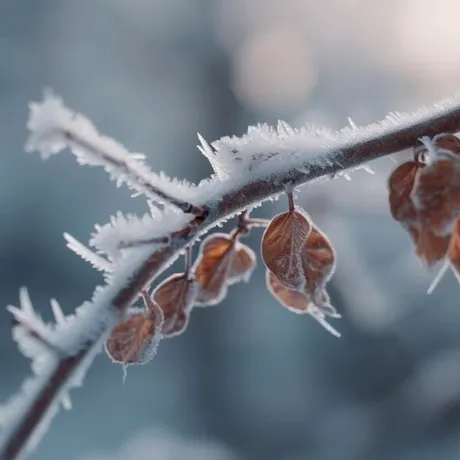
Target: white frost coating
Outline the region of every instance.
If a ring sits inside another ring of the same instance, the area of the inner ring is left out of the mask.
[[[95,268],[100,271],[105,272],[111,272],[113,268],[112,263],[100,255],[96,253],[76,239],[71,235],[67,233],[64,233],[64,237],[67,242],[67,247],[77,254],[84,260],[88,262]]]
[[[244,244],[245,253],[248,255],[252,262],[250,269],[245,272],[241,273],[235,273],[231,268],[228,275],[227,282],[228,285],[232,285],[237,283],[242,282],[248,283],[253,273],[257,266],[257,258],[255,252],[251,248]],[[242,245],[238,240],[235,245],[235,253],[242,249]]]
[[[382,121],[359,127],[352,123],[340,130],[334,131],[324,127],[320,127],[309,124],[298,129],[290,127],[286,122],[279,121],[275,127],[264,124],[249,128],[247,133],[240,137],[235,136],[224,137],[209,144],[200,136],[200,150],[208,159],[213,167],[216,174],[222,180],[235,180],[235,176],[245,174],[245,179],[252,176],[262,176],[270,173],[285,172],[292,167],[301,170],[310,166],[322,167],[328,165],[328,160],[340,164],[340,151],[351,146],[391,133],[396,128],[401,129],[408,128],[424,120],[429,120],[445,114],[451,110],[457,108],[460,103],[460,92],[450,98],[429,106],[424,106],[411,113],[390,113]],[[364,169],[370,172],[365,164],[352,169]]]
[[[124,249],[120,246],[131,243],[144,242],[157,238],[166,237],[172,233],[185,227],[191,218],[174,206],[167,206],[162,210],[152,208],[152,214],[146,214],[140,217],[131,214],[125,215],[120,212],[110,218],[110,222],[102,226],[98,225],[94,226],[96,230],[91,236],[89,244],[99,252],[107,255],[112,261],[116,261],[126,252],[133,251],[133,248]],[[151,243],[139,245],[144,251],[147,247],[151,250],[155,247],[161,248],[166,245],[163,243]]]
[[[41,103],[30,103],[30,114],[27,126],[30,131],[30,135],[26,145],[26,151],[39,151],[44,160],[68,147],[72,150],[80,164],[96,166],[103,166],[118,186],[125,183],[137,192],[146,195],[149,199],[162,204],[165,200],[155,193],[155,189],[166,192],[170,196],[189,202],[191,198],[190,185],[185,181],[180,181],[168,178],[164,173],[157,174],[150,170],[144,163],[145,155],[137,153],[130,153],[120,143],[99,133],[89,119],[66,108],[60,98],[48,92]]]
[[[20,308],[10,307],[11,311],[19,321],[24,323],[26,327],[18,326],[14,328],[14,335],[22,352],[31,359],[34,376],[25,381],[20,392],[0,408],[0,424],[3,428],[0,434],[0,452],[17,428],[40,394],[47,386],[53,373],[64,355],[74,355],[88,344],[93,343],[84,358],[78,365],[70,378],[62,382],[62,386],[31,437],[23,448],[20,458],[32,450],[46,431],[53,416],[58,412],[59,404],[70,407],[68,393],[70,389],[80,386],[86,373],[94,358],[101,350],[108,333],[118,320],[118,314],[111,306],[111,301],[119,290],[119,286],[127,283],[134,266],[139,266],[142,262],[138,254],[127,267],[127,271],[119,270],[112,285],[96,289],[92,301],[84,303],[81,307],[77,308],[74,314],[63,318],[54,301],[53,309],[58,320],[57,324],[47,325],[36,315],[26,290],[22,289],[20,295]],[[33,338],[27,330],[32,330],[42,336],[43,341]],[[45,343],[52,344],[49,348]],[[59,352],[54,352],[53,347]]]

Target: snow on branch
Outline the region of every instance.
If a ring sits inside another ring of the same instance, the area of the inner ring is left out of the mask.
[[[311,169],[332,169],[341,174],[346,174],[351,167],[370,170],[366,162],[384,154],[391,143],[396,151],[414,146],[423,135],[433,136],[442,129],[446,132],[457,132],[459,128],[456,123],[460,101],[460,92],[430,106],[423,106],[411,113],[390,113],[383,120],[360,127],[350,121],[350,125],[336,131],[324,127],[311,124],[296,128],[283,121],[279,121],[277,125],[271,126],[265,123],[249,127],[247,133],[241,136],[226,136],[209,144],[202,136],[198,135],[200,143],[198,148],[210,162],[219,179],[234,183],[237,175],[243,175],[244,180],[275,174],[290,169],[308,174]],[[350,155],[351,151],[360,157],[350,165]],[[362,150],[366,158],[358,155]],[[395,137],[395,130],[400,134]]]
[[[103,166],[118,186],[125,183],[137,192],[144,195],[154,203],[172,203],[184,212],[195,214],[202,212],[189,202],[190,186],[186,182],[169,179],[166,175],[153,173],[144,163],[145,155],[137,153],[130,153],[118,142],[98,133],[92,122],[82,115],[73,112],[64,106],[60,98],[48,93],[42,103],[30,103],[30,114],[28,125],[31,134],[25,149],[29,151],[38,150],[44,160],[68,147],[72,150],[81,165]]]
[[[89,120],[65,108],[59,98],[48,95],[42,103],[31,103],[28,127],[31,131],[27,149],[40,151],[44,158],[67,147],[71,148],[81,163],[103,166],[118,181],[123,181],[155,203],[164,203],[164,209],[142,218],[116,216],[107,226],[97,228],[91,242],[97,254],[71,237],[66,237],[69,247],[98,268],[111,273],[105,286],[96,288],[93,299],[77,309],[74,315],[64,317],[56,302],[52,302],[57,324],[45,325],[36,315],[25,291],[21,291],[20,308],[10,308],[18,324],[13,331],[23,353],[32,358],[34,376],[27,380],[20,391],[0,411],[0,420],[3,427],[0,439],[0,459],[15,460],[30,452],[43,435],[61,403],[69,408],[68,390],[81,384],[87,370],[115,325],[120,321],[145,288],[202,235],[223,221],[242,211],[253,208],[293,187],[323,178],[345,174],[347,170],[365,166],[371,160],[415,146],[421,137],[460,131],[460,95],[409,115],[391,115],[381,122],[362,128],[351,127],[337,132],[315,128],[294,129],[281,122],[275,129],[264,125],[251,129],[242,137],[223,138],[209,145],[202,138],[200,148],[212,164],[217,175],[194,187],[175,182],[152,172],[142,163],[139,155],[129,154],[120,144],[99,134]],[[154,238],[157,242],[120,250],[120,244],[145,238]]]

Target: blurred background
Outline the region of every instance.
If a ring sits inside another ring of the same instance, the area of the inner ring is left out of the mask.
[[[102,170],[78,167],[72,155],[61,155],[44,164],[37,155],[25,155],[27,103],[41,98],[44,88],[52,88],[70,107],[87,115],[102,132],[114,137],[132,151],[145,152],[153,169],[196,182],[212,173],[210,167],[196,149],[197,131],[210,141],[229,134],[243,134],[249,124],[284,119],[296,126],[309,121],[340,129],[350,116],[357,125],[377,120],[390,111],[409,111],[460,89],[460,3],[456,0],[385,0],[81,0],[0,0],[0,391],[0,400],[7,400],[30,372],[28,362],[17,350],[11,338],[11,318],[3,306],[17,303],[19,287],[25,284],[43,317],[50,320],[49,297],[56,297],[68,313],[90,296],[95,285],[102,277],[67,249],[61,234],[66,231],[86,242],[95,223],[104,223],[118,210],[142,213],[148,209],[142,199],[133,199],[126,188],[116,189]],[[60,413],[31,459],[38,460],[246,459],[251,460],[356,460],[457,459],[460,446],[460,290],[452,274],[447,274],[433,295],[424,294],[435,273],[424,270],[413,255],[411,243],[401,227],[389,218],[385,181],[395,163],[386,158],[372,165],[377,175],[355,172],[350,183],[343,179],[305,187],[298,200],[333,241],[340,260],[330,293],[344,319],[333,324],[344,334],[340,341],[327,334],[311,318],[292,314],[276,303],[266,290],[261,262],[250,283],[233,286],[227,299],[217,307],[196,310],[185,335],[161,343],[158,355],[149,365],[131,368],[123,385],[121,368],[100,354],[90,371],[83,388],[72,392],[73,410]],[[286,208],[286,199],[258,208],[256,215],[268,217]],[[261,231],[256,229],[247,241],[258,253]]]

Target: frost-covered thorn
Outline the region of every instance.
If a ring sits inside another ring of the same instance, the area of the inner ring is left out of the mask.
[[[367,164],[363,164],[362,167],[363,170],[372,175],[375,175],[375,171]]]
[[[357,130],[358,128],[357,124],[353,121],[351,117],[348,117],[348,122],[350,126],[353,130]]]
[[[90,263],[93,267],[102,272],[111,272],[113,268],[112,263],[104,257],[96,253],[68,233],[64,233],[64,237],[67,243],[67,247],[78,255],[84,260]]]
[[[13,315],[13,327],[20,327],[26,332],[28,336],[32,338],[41,344],[50,352],[57,357],[62,357],[66,355],[63,350],[46,338],[44,337],[43,333],[30,323],[23,317],[15,315],[14,307],[8,307],[8,309]]]
[[[68,411],[72,409],[72,402],[69,393],[65,392],[64,392],[61,397],[61,403],[63,408]]]
[[[51,306],[55,321],[57,325],[61,325],[65,324],[65,316],[59,303],[56,299],[52,298],[50,301]]]

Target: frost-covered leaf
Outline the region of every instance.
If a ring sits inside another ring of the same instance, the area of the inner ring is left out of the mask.
[[[263,234],[261,246],[262,257],[265,264],[270,271],[288,288],[303,291],[306,285],[306,275],[303,263],[303,252],[305,244],[312,228],[309,217],[303,212],[298,209],[275,215]]]
[[[266,280],[267,286],[272,295],[285,307],[289,310],[295,313],[308,313],[311,303],[309,299],[301,292],[286,287],[281,282],[268,268],[266,271]]]
[[[165,338],[176,336],[184,331],[188,323],[188,319],[198,292],[199,286],[197,282],[187,274],[173,274],[156,287],[151,296],[156,304],[158,304],[162,311],[164,316],[164,320],[162,328],[162,333]]]
[[[161,336],[161,331],[163,323],[163,315],[161,309],[158,307],[144,311],[137,309],[131,309],[127,315],[127,319],[116,326],[112,331],[110,336],[105,344],[105,349],[107,353],[114,362],[120,363],[125,365],[134,364],[146,364],[155,356]]]
[[[451,236],[452,223],[460,213],[460,199],[456,197],[460,191],[460,180],[456,177],[460,171],[460,164],[455,153],[446,149],[448,145],[456,149],[457,142],[453,140],[448,136],[438,138],[438,143],[425,141],[425,145],[413,150],[418,161],[410,161],[402,164],[395,169],[388,180],[390,210],[394,219],[400,222],[408,232],[414,243],[417,256],[429,266],[443,259],[446,255]]]
[[[460,159],[454,159],[436,160],[422,168],[417,175],[412,194],[412,198],[418,213],[419,220],[435,234],[441,236],[450,234],[452,224],[460,215]]]
[[[285,287],[280,281],[268,268],[266,271],[266,281],[269,291],[284,307],[293,312],[299,314],[309,314],[314,318],[328,331],[337,337],[340,337],[340,333],[333,328],[326,320],[326,316],[330,316],[336,318],[340,317],[332,306],[330,310],[319,308],[302,293]],[[322,303],[325,305],[330,305],[329,298],[325,290],[322,293]]]
[[[306,294],[313,300],[317,306],[329,303],[328,298],[326,302],[323,293],[324,286],[330,279],[335,271],[336,259],[336,255],[331,243],[324,233],[320,231],[317,227],[313,226],[308,236],[303,249],[301,253],[303,258],[303,265],[305,268],[306,277],[307,281],[305,289]]]
[[[227,293],[228,287],[228,280],[235,254],[236,239],[226,234],[220,233],[214,233],[206,238],[201,245],[199,254],[194,265],[193,272],[199,285],[199,291],[195,300],[195,304],[199,306],[215,305],[221,301]]]
[[[418,163],[414,161],[408,161],[400,165],[393,171],[388,180],[389,198],[390,211],[393,218],[401,223],[405,226],[411,225],[417,219],[415,206],[412,201],[411,196],[415,181],[416,176],[422,166]]]
[[[249,281],[252,274],[256,267],[256,256],[253,250],[246,245],[236,241],[235,252],[228,276],[227,281],[229,285],[242,281],[247,282]]]

